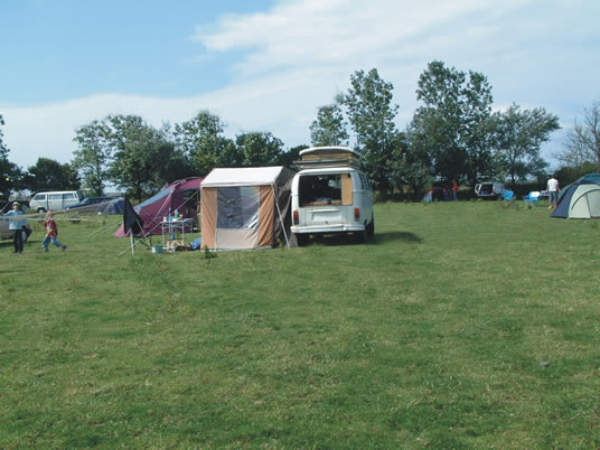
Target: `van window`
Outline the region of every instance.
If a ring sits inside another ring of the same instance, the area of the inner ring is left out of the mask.
[[[45,200],[46,198],[46,194],[39,194],[35,195],[35,196],[33,200],[40,201]]]
[[[368,183],[364,174],[360,173],[359,176],[360,174],[361,189],[366,190],[368,189]]]
[[[63,200],[71,200],[76,198],[74,193],[63,193],[62,196]]]
[[[371,183],[369,183],[369,177],[367,176],[363,173],[360,173],[361,177],[365,180],[365,189],[368,189],[366,190],[371,191]]]
[[[51,200],[62,200],[62,194],[48,194],[48,199]]]
[[[341,174],[326,174],[324,175],[304,175],[299,178],[299,206],[303,206],[341,205],[342,195],[342,189]]]

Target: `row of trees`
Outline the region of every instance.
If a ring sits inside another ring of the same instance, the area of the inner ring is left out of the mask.
[[[81,173],[84,187],[96,195],[101,195],[107,182],[112,182],[134,197],[140,199],[159,188],[167,181],[194,175],[204,176],[215,167],[232,167],[282,165],[290,165],[297,156],[299,148],[285,152],[283,142],[268,132],[250,132],[237,135],[233,140],[224,135],[224,125],[218,116],[203,110],[190,120],[172,127],[167,124],[157,129],[146,123],[141,117],[132,115],[112,115],[100,121],[94,121],[76,130],[75,140],[78,145],[72,165]]]
[[[524,109],[515,104],[502,111],[493,111],[492,88],[484,74],[472,71],[465,72],[433,60],[419,77],[417,93],[418,106],[409,124],[402,131],[396,127],[399,106],[393,103],[393,85],[380,77],[377,70],[357,71],[350,75],[350,88],[336,96],[330,104],[319,107],[316,118],[310,126],[311,145],[351,145],[361,153],[363,168],[378,191],[385,195],[407,187],[418,196],[428,183],[456,181],[472,185],[482,178],[509,178],[514,182],[533,176],[544,177],[547,164],[540,156],[541,146],[559,126],[558,118],[543,108]],[[22,187],[32,190],[85,188],[95,195],[102,195],[108,183],[139,199],[152,193],[167,181],[192,175],[205,176],[212,168],[275,165],[291,165],[305,145],[285,149],[282,141],[268,132],[244,132],[232,139],[225,136],[223,123],[219,117],[203,110],[190,120],[173,126],[153,127],[136,115],[111,115],[80,127],[74,138],[77,148],[70,163],[64,164],[42,158],[25,172],[8,160],[8,150],[3,143],[0,128],[0,168],[2,175],[1,191]],[[564,152],[557,156],[566,167],[589,167],[600,163],[600,103],[595,103],[585,114],[584,122],[576,124],[568,134]]]
[[[420,193],[425,185],[435,180],[446,182],[453,180],[473,185],[481,178],[511,178],[513,182],[542,173],[547,165],[540,156],[541,145],[548,140],[551,132],[559,128],[558,117],[540,108],[522,109],[514,103],[505,111],[492,112],[492,89],[484,74],[471,71],[467,73],[448,67],[442,61],[433,61],[419,77],[417,93],[418,106],[411,121],[403,132],[395,127],[398,106],[392,103],[393,84],[381,79],[375,68],[368,72],[358,71],[351,76],[351,86],[347,93],[336,96],[334,103],[320,107],[316,119],[311,126],[312,145],[346,145],[354,138],[354,146],[360,150],[363,157],[363,165],[378,190],[385,193],[408,186],[416,193]]]

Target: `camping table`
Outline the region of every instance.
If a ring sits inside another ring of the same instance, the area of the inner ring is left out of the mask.
[[[164,246],[166,242],[165,236],[172,240],[175,239],[179,239],[185,242],[185,235],[186,227],[191,230],[193,227],[193,219],[189,218],[177,220],[163,220],[161,223],[161,229],[162,245]]]

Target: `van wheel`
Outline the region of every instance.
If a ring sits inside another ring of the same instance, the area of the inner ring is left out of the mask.
[[[45,213],[46,211],[46,209],[41,207],[37,209],[37,213],[42,214],[40,213]]]
[[[355,241],[360,244],[363,244],[368,242],[368,233],[366,228],[362,231],[355,232]]]
[[[306,245],[308,241],[308,235],[306,234],[295,234],[298,247],[301,247]]]
[[[375,228],[374,219],[373,215],[369,224],[368,224],[366,228],[368,238],[369,237],[373,237],[375,233]]]

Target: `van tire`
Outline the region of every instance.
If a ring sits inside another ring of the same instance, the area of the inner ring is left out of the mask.
[[[41,207],[37,209],[37,213],[41,214],[46,212],[46,209],[42,207]]]
[[[366,227],[365,228],[365,229],[361,231],[355,232],[355,241],[360,244],[364,244],[368,242],[368,237],[369,239],[368,233]]]
[[[373,218],[373,215],[369,224],[368,223],[366,228],[367,236],[370,238],[374,236],[375,232],[374,216]]]
[[[306,245],[308,241],[308,237],[310,237],[306,234],[295,234],[296,239],[298,247],[301,247]]]

